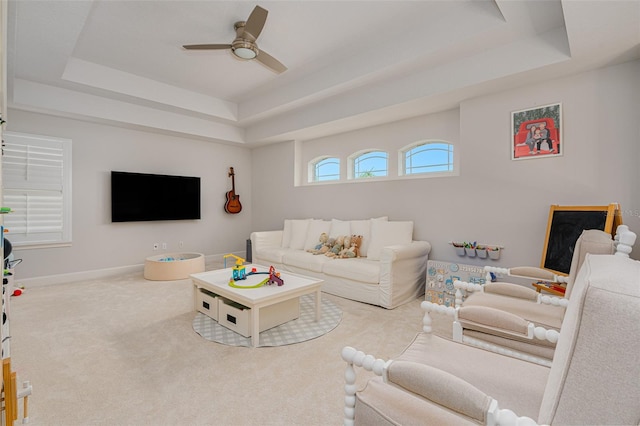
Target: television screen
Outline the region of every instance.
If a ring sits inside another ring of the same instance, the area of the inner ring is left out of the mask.
[[[200,183],[200,177],[175,176],[111,171],[111,192],[112,222],[158,221],[167,220],[189,220],[201,218]]]

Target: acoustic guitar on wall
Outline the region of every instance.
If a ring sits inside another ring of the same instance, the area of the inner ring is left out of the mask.
[[[235,176],[233,167],[230,167],[229,171],[228,176],[231,177],[232,183],[232,189],[226,193],[226,202],[224,208],[227,213],[231,214],[235,214],[239,213],[242,209],[242,207],[239,199],[239,195],[235,193],[235,183],[234,176]]]

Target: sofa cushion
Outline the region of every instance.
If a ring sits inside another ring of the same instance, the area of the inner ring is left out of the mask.
[[[325,263],[323,267],[322,272],[328,275],[345,278],[365,283],[370,283],[377,284],[380,280],[380,262],[376,261],[373,261],[363,258],[357,259],[335,259]]]
[[[314,255],[305,251],[295,250],[291,250],[283,254],[283,264],[308,270],[315,272],[322,272],[324,264],[333,260],[323,255]]]
[[[387,221],[389,217],[385,217],[375,218],[363,220],[351,220],[350,225],[351,235],[362,235],[362,240],[359,249],[361,257],[367,257],[370,244],[371,240],[371,225],[372,221],[379,220]]]
[[[468,297],[464,302],[464,307],[480,306],[505,311],[516,315],[537,325],[552,329],[559,330],[565,313],[565,308],[558,306],[550,308],[550,306],[538,303],[533,303],[529,300],[516,298],[497,294],[487,294],[483,292],[477,292]]]
[[[282,242],[282,247],[287,248],[302,249],[306,240],[309,223],[312,219],[285,219],[284,222]]]
[[[368,250],[368,258],[371,260],[380,260],[382,248],[389,246],[410,244],[412,242],[413,228],[413,221],[389,221],[373,220],[371,223],[371,241]]]
[[[314,249],[319,243],[319,238],[322,233],[329,235],[331,225],[331,221],[319,220],[310,220],[307,231],[307,235],[306,240],[304,246],[304,250]]]
[[[290,244],[291,233],[291,229],[292,225],[290,219],[285,219],[284,222],[282,240],[281,247],[286,248],[288,248]]]
[[[345,221],[336,219],[332,219],[331,224],[329,235],[330,238],[336,238],[342,236],[351,235],[350,221]]]
[[[305,219],[303,220],[291,220],[291,235],[288,247],[293,249],[302,250],[304,247],[307,237],[307,232],[311,219]]]

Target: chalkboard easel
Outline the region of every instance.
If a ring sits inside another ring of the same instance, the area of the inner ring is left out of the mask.
[[[583,230],[592,229],[598,229],[612,234],[618,225],[622,224],[620,207],[616,202],[606,206],[562,206],[552,205],[550,209],[545,242],[542,255],[541,268],[549,270],[555,273],[565,275],[569,274],[575,244]]]

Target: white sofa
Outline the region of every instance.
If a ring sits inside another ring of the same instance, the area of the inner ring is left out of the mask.
[[[311,219],[285,220],[283,230],[251,232],[252,262],[282,270],[323,279],[323,291],[338,296],[391,309],[415,299],[424,294],[427,259],[432,246],[427,241],[413,241],[413,221],[389,221],[385,218],[343,221],[335,219],[329,220]],[[333,237],[344,235],[362,235],[362,240],[359,258],[342,259],[331,258],[324,255],[315,255],[306,251],[315,247],[319,242],[319,236],[324,232]]]

